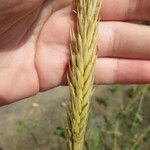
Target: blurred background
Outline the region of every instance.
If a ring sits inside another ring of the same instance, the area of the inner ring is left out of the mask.
[[[89,122],[86,133],[85,150],[150,150],[150,139],[149,141],[150,133],[150,85],[128,85],[124,86],[118,85],[111,86],[95,86],[95,91],[91,103],[89,118]],[[66,128],[67,124],[66,119],[66,112],[67,100],[69,100],[69,92],[67,87],[60,87],[44,93],[41,93],[37,95],[32,97],[0,108],[0,150],[66,150]]]

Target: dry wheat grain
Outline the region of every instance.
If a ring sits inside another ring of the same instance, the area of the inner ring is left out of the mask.
[[[79,0],[75,2],[76,8],[76,22],[75,29],[72,31],[71,36],[71,49],[69,71],[68,76],[68,80],[70,92],[70,99],[68,109],[68,149],[71,150],[83,150],[85,132],[87,124],[87,120],[89,112],[89,108],[91,96],[93,92],[93,88],[94,76],[93,78],[94,67],[96,56],[96,52],[97,48],[96,44],[97,36],[98,22],[97,20],[99,16],[99,12],[101,4],[101,0]]]

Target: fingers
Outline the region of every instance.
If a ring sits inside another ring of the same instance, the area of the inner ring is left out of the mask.
[[[150,83],[150,61],[146,60],[138,60],[111,58],[98,58],[96,62],[95,69],[95,83],[98,84],[119,84],[139,84]],[[59,86],[60,84],[63,85],[67,82],[66,75],[67,77],[68,56],[69,55],[62,51],[59,51],[59,49],[66,49],[66,47],[62,47],[61,45],[52,45],[48,47],[45,45],[41,45],[41,49],[39,51],[37,55],[36,63],[39,79],[40,90],[43,91]]]
[[[114,57],[112,58],[101,58],[97,59],[96,67],[95,72],[95,79],[96,83],[150,83],[150,61],[147,60],[150,59],[149,40],[150,31],[149,27],[125,23],[111,22],[103,22],[99,24],[100,32],[98,42],[98,57]],[[40,83],[40,89],[43,91],[52,88],[61,84],[65,82],[66,76],[69,49],[68,48],[68,41],[70,38],[70,30],[72,21],[69,15],[69,9],[63,9],[53,14],[44,26],[42,32],[39,39],[39,43],[36,58],[36,64],[38,72]],[[118,58],[122,57],[122,59]],[[137,60],[142,59],[144,60]]]
[[[150,1],[148,0],[112,0],[103,0],[102,3],[102,14],[101,16],[102,20],[150,20]]]
[[[139,25],[126,23],[112,22],[104,22],[100,24],[99,23],[100,32],[99,30],[98,49],[98,56],[101,57],[114,57],[131,58],[146,59],[150,59],[150,27],[148,26]]]
[[[150,61],[138,60],[119,59],[107,58],[101,58],[97,60],[95,68],[95,82],[98,84],[102,83],[107,84],[118,83],[124,84],[122,83],[129,84],[139,84],[150,83]]]
[[[150,20],[150,1],[148,0],[112,0],[102,0],[102,6],[101,15],[100,15],[102,20],[137,20]],[[71,6],[71,2],[74,0],[64,0],[60,2],[60,0],[55,0],[53,3],[53,5],[54,11],[64,7],[70,4]]]
[[[120,22],[101,22],[99,25],[99,29],[98,48],[98,57],[115,57],[143,59],[150,59],[150,41],[149,43],[150,35],[150,26],[146,26]],[[68,14],[69,14],[69,10],[68,9],[64,9],[59,12],[55,13],[50,19],[45,26],[45,30],[43,30],[43,34],[45,31],[45,37],[43,37],[42,41],[48,44],[51,43],[56,43],[64,45],[68,45],[68,42],[70,38],[70,30],[72,22],[72,21]],[[47,34],[47,29],[49,29],[50,34]]]

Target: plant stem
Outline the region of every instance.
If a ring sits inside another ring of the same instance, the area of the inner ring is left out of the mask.
[[[118,137],[119,133],[118,129],[119,127],[119,120],[118,120],[115,125],[114,138],[114,143],[113,150],[118,150],[118,139],[119,135]]]
[[[144,99],[146,88],[146,86],[145,86],[142,91],[140,97],[140,99],[139,104],[137,110],[135,114],[135,116],[132,123],[131,127],[131,131],[133,129],[136,122],[137,122],[138,116],[141,111],[142,107],[142,104]]]
[[[142,86],[137,86],[136,90],[133,95],[131,99],[128,103],[124,110],[125,114],[128,113],[128,112],[137,101],[142,93],[143,93],[143,90],[144,92],[146,88],[147,90],[148,85],[140,85]]]
[[[141,134],[133,145],[130,150],[135,150],[135,149],[140,143],[143,139],[148,133],[149,131],[150,133],[150,126],[143,132],[145,133]]]

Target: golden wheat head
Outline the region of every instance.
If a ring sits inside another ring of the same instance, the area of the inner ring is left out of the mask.
[[[75,29],[72,31],[71,36],[71,46],[70,63],[69,67],[68,80],[70,92],[70,99],[68,109],[68,144],[68,149],[71,150],[82,150],[83,148],[84,143],[84,139],[88,115],[91,96],[93,92],[93,88],[94,76],[93,78],[94,67],[96,56],[97,47],[96,44],[97,37],[98,21],[99,12],[101,4],[100,0],[79,0],[77,1],[76,2],[76,22]]]

